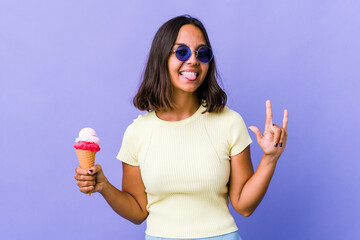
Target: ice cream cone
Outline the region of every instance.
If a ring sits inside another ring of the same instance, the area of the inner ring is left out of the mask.
[[[96,152],[91,151],[87,150],[75,149],[76,151],[77,156],[79,161],[80,167],[81,168],[87,170],[94,166],[95,160],[95,156]],[[91,194],[92,193],[88,193],[89,197]]]

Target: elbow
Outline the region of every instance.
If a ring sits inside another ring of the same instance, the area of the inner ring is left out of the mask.
[[[130,220],[131,222],[137,225],[140,225],[141,224],[147,219],[148,213],[147,214],[141,217],[141,218]]]
[[[250,217],[254,211],[255,211],[256,207],[249,204],[244,203],[244,201],[241,202],[237,199],[231,199],[230,197],[230,200],[232,204],[234,210],[241,215],[245,217]]]
[[[247,204],[242,203],[238,203],[236,204],[232,204],[233,207],[236,212],[245,217],[250,217],[252,215],[256,208],[256,206],[252,206]]]
[[[241,215],[245,217],[250,217],[254,211],[255,210],[247,209],[236,209],[237,212]]]
[[[138,225],[142,224],[144,220],[132,220],[134,221],[130,221],[133,223],[137,225]]]
[[[146,220],[144,219],[135,219],[131,220],[131,222],[137,225],[143,224],[142,223]]]
[[[253,212],[244,212],[239,214],[243,215],[242,216],[246,217],[250,217],[251,216]]]

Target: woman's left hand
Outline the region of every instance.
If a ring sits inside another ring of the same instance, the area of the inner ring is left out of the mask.
[[[285,108],[284,112],[283,123],[282,127],[276,125],[272,123],[272,111],[271,104],[270,100],[266,100],[266,119],[264,132],[263,135],[258,128],[254,126],[250,126],[249,129],[256,135],[257,141],[260,146],[263,150],[265,155],[271,156],[277,160],[283,152],[286,145],[287,137],[288,112]]]

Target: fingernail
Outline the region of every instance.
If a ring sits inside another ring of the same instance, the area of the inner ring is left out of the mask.
[[[279,144],[275,143],[275,147],[279,146],[277,145]]]
[[[91,174],[93,173],[93,170],[91,170],[87,171]]]
[[[282,147],[282,143],[280,143],[279,146]]]

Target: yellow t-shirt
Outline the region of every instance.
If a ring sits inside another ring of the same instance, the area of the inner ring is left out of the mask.
[[[227,107],[220,113],[201,113],[206,109],[201,105],[196,113],[184,120],[173,122],[165,121],[158,118],[153,110],[138,117],[126,130],[123,139],[122,145],[117,158],[130,165],[139,166],[147,195],[148,202],[147,207],[148,213],[146,235],[168,238],[201,238],[221,235],[239,230],[228,208],[229,201],[227,184],[230,176],[230,157],[241,152],[252,142],[242,117],[236,112]]]

